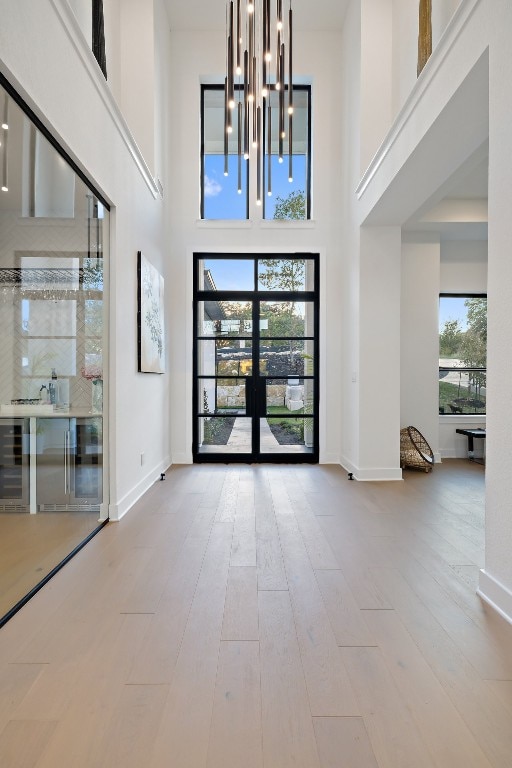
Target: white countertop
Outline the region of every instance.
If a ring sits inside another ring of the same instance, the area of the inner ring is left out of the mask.
[[[18,405],[2,404],[0,407],[0,418],[11,418],[15,417],[24,418],[36,417],[43,418],[51,418],[94,417],[102,417],[102,413],[93,412],[87,407],[70,407],[66,408],[58,406],[44,404],[38,405],[30,404]]]

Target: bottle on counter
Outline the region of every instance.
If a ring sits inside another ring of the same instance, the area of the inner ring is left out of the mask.
[[[48,391],[46,385],[43,384],[40,389],[39,394],[39,399],[41,403],[42,404],[46,404],[48,401]]]
[[[52,367],[51,372],[51,380],[52,378],[51,386],[51,390],[49,384],[50,402],[53,404],[57,404],[60,402],[59,391],[59,386],[57,383],[57,378],[56,369]]]

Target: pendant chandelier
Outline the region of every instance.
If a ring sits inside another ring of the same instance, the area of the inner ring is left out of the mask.
[[[293,181],[293,87],[293,14],[290,0],[288,13],[283,11],[283,0],[228,0],[226,7],[226,63],[224,121],[224,175],[228,176],[229,139],[236,125],[237,137],[238,194],[242,194],[242,159],[251,160],[256,163],[256,205],[262,205],[262,191],[263,162],[266,139],[266,158],[267,162],[266,193],[272,195],[272,148],[273,124],[278,127],[276,151],[279,163],[284,162],[284,154],[288,155],[288,180]],[[271,93],[276,94],[272,100]],[[264,132],[264,116],[266,123]]]

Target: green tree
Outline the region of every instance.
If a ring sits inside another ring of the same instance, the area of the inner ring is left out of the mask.
[[[302,259],[265,259],[260,261],[261,270],[258,275],[259,283],[268,290],[275,291],[286,291],[295,292],[305,289],[305,280],[306,262]],[[304,319],[296,313],[298,306],[296,301],[285,301],[267,302],[262,305],[262,317],[268,320],[268,336],[301,336],[305,335]]]
[[[275,207],[274,219],[281,220],[302,220],[306,218],[306,204],[305,193],[301,190],[293,191],[285,198],[277,195]]]
[[[465,366],[469,368],[486,368],[487,348],[487,302],[485,298],[472,298],[465,301],[465,305],[467,309],[468,328],[463,337],[460,349],[460,356]],[[482,387],[486,386],[486,373],[482,371],[470,371],[469,376],[470,389],[474,385],[477,398]]]
[[[302,259],[264,259],[259,262],[263,267],[258,276],[259,281],[262,286],[268,290],[295,291],[304,290],[305,270],[305,261]]]
[[[445,322],[443,329],[440,334],[440,357],[453,358],[458,356],[459,350],[464,334],[460,326],[459,320],[450,319]]]
[[[487,299],[480,297],[466,299],[465,306],[467,309],[468,328],[479,335],[486,345],[487,339]]]

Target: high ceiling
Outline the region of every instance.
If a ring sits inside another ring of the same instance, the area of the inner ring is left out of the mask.
[[[168,11],[171,28],[175,30],[214,30],[225,29],[225,13],[226,4],[225,0],[171,0],[165,0]],[[292,0],[292,5],[295,29],[330,30],[341,29],[349,0]],[[289,0],[284,0],[283,9],[287,10],[289,6]]]

